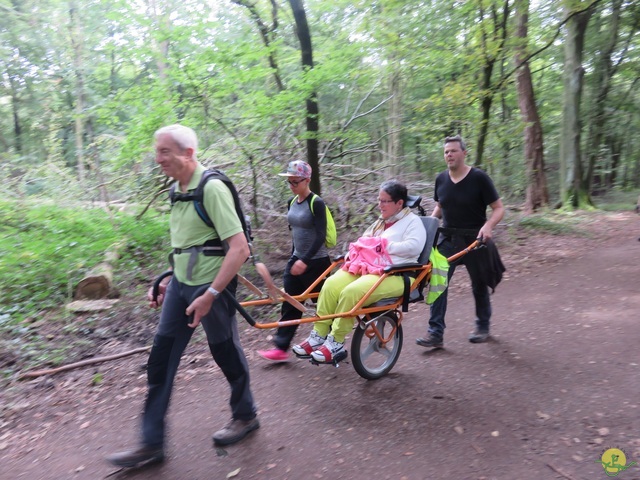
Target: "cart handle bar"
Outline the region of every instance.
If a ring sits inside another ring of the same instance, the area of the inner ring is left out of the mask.
[[[226,297],[236,309],[252,327],[256,326],[256,322],[251,316],[240,304],[232,293],[226,288],[220,293]],[[153,284],[152,293],[153,302],[157,302],[157,298],[159,293],[160,284],[163,279],[173,274],[173,271],[169,270],[159,275]],[[196,291],[195,297],[202,295],[207,289],[209,285],[204,285]]]

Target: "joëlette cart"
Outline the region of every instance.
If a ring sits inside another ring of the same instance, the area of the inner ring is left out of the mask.
[[[424,210],[420,205],[421,197],[412,195],[407,203],[409,207],[418,209],[427,233],[425,245],[416,263],[402,264],[387,266],[379,279],[354,307],[350,311],[318,316],[313,309],[304,307],[305,301],[317,298],[320,294],[312,292],[318,284],[344,263],[344,256],[336,257],[328,268],[304,293],[292,297],[277,289],[278,294],[273,294],[273,287],[268,295],[243,277],[240,277],[243,284],[261,298],[243,301],[239,301],[227,291],[223,292],[235,305],[238,311],[251,326],[260,329],[268,329],[309,323],[341,317],[355,317],[356,323],[351,342],[351,360],[356,371],[361,377],[371,380],[381,378],[391,370],[399,358],[403,342],[403,334],[402,327],[403,313],[408,311],[408,304],[424,300],[423,289],[428,284],[432,268],[429,258],[433,247],[437,241],[439,230],[439,220],[433,217],[424,216]],[[304,310],[302,318],[294,320],[258,323],[245,308],[280,304],[285,301],[289,301]],[[372,304],[368,299],[384,279],[391,275],[401,275],[407,278],[405,292],[398,298],[384,299]],[[482,245],[477,239],[465,249],[448,258],[449,264]],[[172,273],[168,271],[159,276],[153,286],[156,297],[160,281]],[[336,366],[348,356],[347,352],[343,357],[330,362]]]

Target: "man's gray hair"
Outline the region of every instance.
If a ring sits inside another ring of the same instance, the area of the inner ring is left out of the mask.
[[[172,125],[166,126],[159,129],[155,132],[154,137],[156,139],[165,134],[170,135],[172,139],[176,142],[181,149],[184,150],[188,148],[192,148],[194,152],[193,157],[194,161],[197,157],[196,154],[198,146],[198,141],[197,136],[194,130],[188,127],[178,124],[174,124]]]

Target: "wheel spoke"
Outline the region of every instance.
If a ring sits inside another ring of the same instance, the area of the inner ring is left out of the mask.
[[[356,330],[353,341],[351,354],[354,367],[361,376],[368,379],[374,379],[379,378],[389,372],[396,362],[402,346],[402,329],[397,325],[395,315],[385,315],[380,317],[365,330]]]

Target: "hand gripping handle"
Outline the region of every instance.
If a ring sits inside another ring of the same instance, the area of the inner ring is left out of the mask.
[[[255,326],[256,322],[246,310],[242,307],[233,294],[231,294],[226,288],[220,293],[223,295],[229,300],[234,307],[245,319],[251,326]],[[153,285],[152,295],[153,301],[157,301],[161,281],[174,273],[171,271],[165,271],[157,277]],[[195,297],[202,295],[210,285],[203,285],[196,293]]]
[[[152,300],[157,303],[157,298],[159,294],[159,290],[161,282],[163,279],[171,275],[173,275],[173,271],[169,270],[168,270],[159,275],[156,279],[153,285],[152,294]]]

